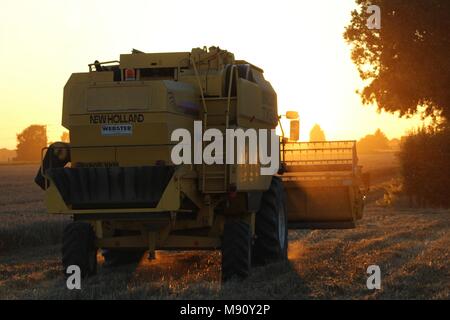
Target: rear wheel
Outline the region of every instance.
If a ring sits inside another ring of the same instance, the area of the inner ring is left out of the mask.
[[[62,262],[64,269],[64,273],[66,273],[67,268],[72,265],[77,265],[80,269],[82,277],[88,277],[96,274],[97,268],[97,249],[95,246],[95,234],[91,225],[85,222],[71,222],[64,230],[63,236],[62,257]]]
[[[251,267],[252,234],[249,224],[242,221],[233,221],[225,224],[222,245],[222,280],[226,281],[234,277],[241,278],[245,278],[249,276]]]
[[[261,265],[273,262],[285,260],[287,259],[288,238],[287,217],[285,194],[281,179],[277,177],[273,177],[270,187],[263,195],[260,209],[257,213],[255,219],[255,233],[256,237],[253,252],[253,259],[256,264]]]

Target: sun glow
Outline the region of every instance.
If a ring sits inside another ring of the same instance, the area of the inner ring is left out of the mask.
[[[237,59],[244,59],[263,68],[267,79],[271,82],[278,94],[279,113],[294,110],[300,113],[301,140],[308,139],[309,130],[316,122],[324,129],[328,139],[356,139],[380,127],[390,137],[400,136],[408,129],[419,124],[418,118],[400,120],[393,115],[378,114],[375,107],[363,107],[355,91],[362,85],[355,67],[350,60],[350,49],[341,36],[350,18],[350,12],[354,7],[354,0],[336,1],[228,1],[226,6],[204,0],[189,3],[181,0],[147,1],[39,1],[17,1],[5,0],[0,11],[0,59],[2,66],[0,105],[1,115],[0,147],[15,148],[16,133],[33,123],[47,124],[49,140],[57,141],[64,129],[60,125],[63,87],[71,73],[87,71],[87,64],[97,60],[113,60],[135,48],[148,52],[189,51],[194,47],[217,45],[234,53]]]

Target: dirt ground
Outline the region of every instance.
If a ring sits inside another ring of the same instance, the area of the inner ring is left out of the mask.
[[[220,253],[208,251],[198,252],[158,252],[155,260],[149,261],[143,258],[139,264],[115,268],[104,268],[101,255],[98,275],[83,282],[81,291],[70,291],[66,289],[60,265],[60,233],[68,218],[48,216],[42,201],[43,193],[32,181],[37,167],[30,166],[0,166],[0,299],[221,299],[450,299],[450,274],[449,259],[450,237],[450,210],[436,209],[412,209],[402,205],[386,206],[382,199],[392,183],[388,175],[383,179],[378,178],[369,195],[364,217],[355,229],[339,230],[289,231],[289,258],[287,262],[255,268],[248,279],[220,284]],[[381,289],[373,291],[366,289],[367,271],[369,265],[378,265],[381,270]],[[388,167],[394,167],[390,161]]]

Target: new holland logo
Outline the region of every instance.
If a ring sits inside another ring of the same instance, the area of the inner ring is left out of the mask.
[[[133,131],[133,127],[132,124],[124,124],[122,125],[102,125],[101,130],[101,134],[105,136],[113,136],[128,135],[132,135]]]
[[[123,124],[136,123],[140,123],[144,122],[144,115],[139,113],[134,113],[130,114],[94,114],[90,115],[90,124]]]

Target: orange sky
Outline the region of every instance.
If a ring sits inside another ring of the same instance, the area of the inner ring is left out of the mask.
[[[375,107],[362,107],[355,90],[362,85],[355,67],[350,60],[350,50],[341,37],[350,17],[350,12],[354,7],[354,0],[286,1],[176,1],[172,0],[152,1],[104,1],[70,0],[58,1],[49,0],[31,1],[2,0],[0,15],[0,57],[1,65],[0,90],[0,147],[15,148],[15,134],[30,124],[47,124],[50,141],[58,140],[63,129],[60,125],[63,86],[72,72],[87,71],[87,64],[97,59],[105,61],[118,59],[120,53],[128,53],[133,47],[146,52],[189,51],[193,47],[217,45],[234,53],[236,58],[246,60],[264,68],[266,77],[277,91],[280,113],[289,109],[299,111],[301,119],[301,139],[307,139],[310,128],[317,122],[324,128],[328,139],[357,139],[380,128],[391,138],[400,136],[407,130],[420,124],[418,117],[407,120],[386,113],[378,114]]]

